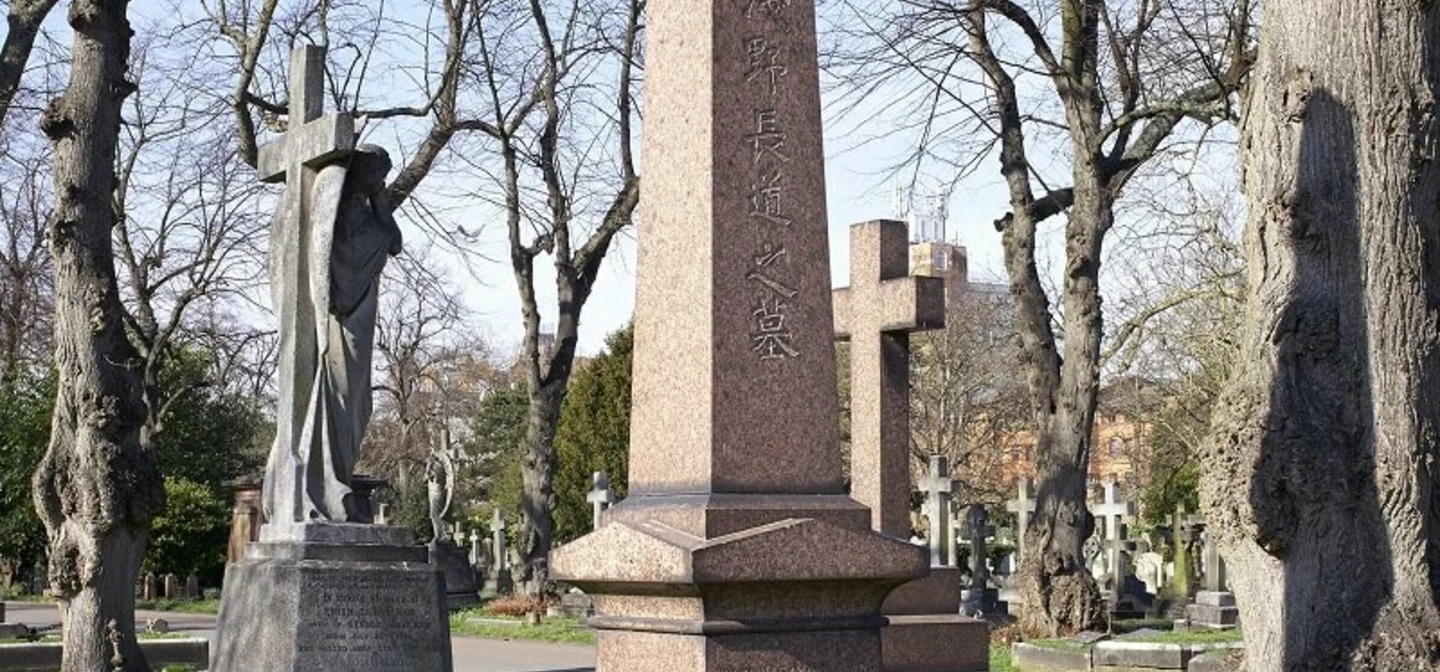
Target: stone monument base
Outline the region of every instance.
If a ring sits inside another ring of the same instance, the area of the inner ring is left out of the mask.
[[[1194,603],[1187,605],[1186,610],[1187,618],[1193,626],[1212,628],[1232,628],[1239,625],[1239,614],[1233,593],[1217,591],[1198,591]]]
[[[453,669],[442,573],[427,562],[427,549],[414,545],[411,534],[402,528],[355,524],[309,524],[288,526],[265,525],[258,541],[247,546],[245,559],[227,568],[210,672],[449,672]]]
[[[883,672],[975,672],[988,670],[989,640],[989,624],[985,621],[964,616],[959,613],[962,595],[959,569],[952,566],[931,566],[929,576],[902,585],[889,595],[882,609],[889,623],[882,629]]]
[[[633,496],[609,511],[606,526],[553,552],[553,576],[582,588],[592,599],[596,614],[589,622],[597,631],[597,672],[734,672],[738,671],[835,672],[881,670],[881,604],[892,589],[926,572],[925,550],[869,531],[869,511],[845,496],[729,495]]]
[[[468,553],[449,540],[441,540],[427,545],[430,564],[442,571],[445,581],[447,606],[449,610],[458,610],[474,607],[480,604],[479,596],[480,588],[477,584],[475,570],[470,564]]]

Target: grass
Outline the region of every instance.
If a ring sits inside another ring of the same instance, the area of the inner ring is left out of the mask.
[[[496,615],[482,608],[454,613],[450,618],[451,634],[455,636],[465,636],[505,640],[520,639],[572,644],[591,644],[595,642],[594,631],[584,627],[577,619],[562,617],[547,617],[538,625],[527,625],[522,618]]]
[[[1011,650],[1009,644],[1002,644],[1000,645],[992,645],[989,652],[989,672],[1015,672],[1011,660]]]
[[[136,609],[153,611],[213,614],[218,613],[220,603],[218,599],[187,600],[179,599],[161,599],[152,601],[137,601]]]

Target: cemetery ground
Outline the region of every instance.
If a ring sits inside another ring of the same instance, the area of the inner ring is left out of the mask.
[[[549,616],[539,625],[526,624],[523,618],[494,613],[486,608],[457,611],[451,617],[452,643],[456,672],[580,672],[594,669],[594,633],[572,617]],[[1073,638],[1022,642],[1022,651],[1012,655],[1013,629],[998,621],[991,636],[989,672],[1067,672],[1093,669],[1105,652],[1118,646],[1140,650],[1139,644],[1165,655],[1205,656],[1207,652],[1216,663],[1242,642],[1240,629],[1219,630],[1173,631],[1165,619],[1135,619],[1115,622],[1115,631],[1107,636],[1087,634]],[[164,620],[166,632],[147,632],[142,639],[198,637],[214,642],[216,601],[212,600],[176,601],[163,600],[141,604],[135,615],[138,626]],[[6,602],[10,620],[29,624],[42,635],[59,625],[53,604],[40,598]],[[157,672],[194,672],[197,668],[186,666],[157,666]],[[1190,669],[1209,669],[1191,662]],[[0,645],[18,641],[0,639]]]

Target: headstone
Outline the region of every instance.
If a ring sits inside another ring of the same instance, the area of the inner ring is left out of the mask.
[[[183,595],[179,577],[174,574],[166,574],[163,578],[163,583],[164,597],[168,600],[173,600],[180,599]]]
[[[246,544],[258,540],[260,529],[264,522],[262,507],[262,493],[263,481],[258,477],[248,477],[225,482],[224,485],[231,488],[233,500],[231,525],[227,553],[227,564],[237,562],[243,558]]]
[[[292,53],[286,137],[261,149],[257,169],[262,180],[287,182],[272,230],[270,257],[271,292],[280,321],[279,382],[275,441],[268,464],[263,499],[267,519],[256,542],[247,544],[244,559],[227,567],[209,668],[210,672],[351,672],[362,669],[395,672],[452,672],[444,578],[406,528],[371,525],[369,486],[353,474],[370,408],[370,347],[379,271],[388,255],[398,251],[399,231],[381,194],[390,161],[380,148],[356,147],[352,121],[345,115],[323,116],[324,48],[301,45]]]
[[[925,494],[925,500],[929,521],[929,532],[928,539],[932,566],[944,566],[949,556],[946,549],[948,533],[951,529],[949,519],[952,482],[950,478],[948,461],[944,456],[932,455],[929,460],[929,470],[926,477],[922,479],[918,489]]]
[[[1228,583],[1225,573],[1225,566],[1224,561],[1219,552],[1218,545],[1214,543],[1212,531],[1207,528],[1202,535],[1203,545],[1203,564],[1204,586],[1205,590],[1213,592],[1224,592],[1228,590]]]
[[[1107,600],[1113,607],[1118,602],[1123,586],[1122,544],[1121,528],[1126,518],[1134,515],[1134,503],[1125,501],[1120,497],[1118,483],[1113,480],[1104,483],[1104,501],[1094,507],[1094,515],[1104,521],[1105,534],[1106,580],[1103,585]]]
[[[1212,628],[1229,628],[1239,625],[1239,615],[1233,594],[1229,592],[1225,574],[1224,562],[1213,539],[1213,530],[1206,528],[1202,534],[1203,552],[1204,589],[1197,592],[1193,603],[1186,606],[1186,615],[1191,625]]]
[[[592,480],[593,486],[587,495],[587,500],[592,504],[592,529],[597,530],[602,526],[604,513],[613,502],[613,493],[610,487],[608,475],[602,471],[595,471]]]
[[[1155,596],[1135,574],[1133,569],[1137,555],[1149,549],[1148,542],[1132,538],[1127,524],[1121,524],[1119,532],[1120,541],[1117,543],[1120,550],[1119,560],[1115,566],[1115,574],[1113,579],[1118,587],[1118,598],[1114,605],[1112,618],[1139,618],[1150,612]]]
[[[1202,516],[1189,514],[1182,502],[1172,516],[1171,523],[1174,548],[1174,569],[1171,575],[1172,594],[1175,600],[1182,606],[1190,601],[1198,587],[1199,581],[1200,549],[1205,526],[1205,522]]]
[[[872,529],[899,539],[909,535],[910,451],[909,401],[910,361],[910,334],[945,328],[945,300],[943,279],[910,276],[909,239],[906,222],[875,221],[851,227],[850,287],[834,290],[834,317],[836,338],[849,342],[851,421],[851,496],[871,509]],[[945,561],[932,559],[932,565],[941,566]]]
[[[142,600],[148,602],[156,601],[159,597],[159,581],[156,575],[152,573],[147,573],[144,577],[143,581]]]
[[[1153,595],[1161,595],[1162,587],[1167,583],[1166,566],[1163,555],[1153,551],[1147,551],[1137,555],[1135,559],[1136,577],[1145,584],[1147,592]]]
[[[385,526],[389,524],[389,503],[378,503],[378,512],[376,517],[375,524]]]
[[[962,532],[969,545],[971,580],[968,588],[962,592],[962,612],[971,616],[979,616],[991,614],[1004,613],[999,604],[997,590],[990,588],[987,561],[986,539],[994,535],[995,529],[988,521],[988,513],[984,506],[976,504],[967,508],[965,522]]]
[[[438,445],[431,449],[426,461],[427,494],[432,531],[432,542],[451,541],[449,532],[446,528],[446,519],[452,506],[455,489],[456,466],[453,459],[448,428],[442,428]],[[458,532],[458,523],[455,531]]]
[[[1028,529],[1029,521],[1036,508],[1036,501],[1032,493],[1032,481],[1027,477],[1023,477],[1018,480],[1016,498],[1006,503],[1006,510],[1016,516],[1016,550],[1018,562],[1023,563],[1024,559],[1025,539]]]
[[[484,537],[479,530],[472,530],[469,536],[470,544],[470,560],[472,567],[476,568],[477,572],[482,572],[485,564]]]
[[[490,542],[492,563],[483,592],[487,596],[508,595],[513,592],[513,578],[511,574],[511,556],[507,548],[507,539],[505,533],[506,523],[499,509],[494,508],[490,528],[492,537]]]
[[[551,553],[555,578],[578,586],[594,599],[598,670],[754,671],[832,672],[881,669],[880,603],[895,585],[927,573],[923,550],[871,531],[870,511],[845,495],[839,439],[814,3],[780,0],[651,3],[646,31],[645,219],[639,240],[628,498],[608,510],[603,528]]]
[[[187,599],[196,600],[201,599],[203,595],[198,575],[192,574],[186,577],[185,596]]]

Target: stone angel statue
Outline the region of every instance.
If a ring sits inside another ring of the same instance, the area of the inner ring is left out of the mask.
[[[445,520],[453,504],[455,485],[456,465],[449,449],[449,437],[448,430],[442,430],[442,438],[439,448],[431,451],[427,459],[426,468],[427,488],[430,516],[436,543],[450,540],[450,534],[446,527]]]

